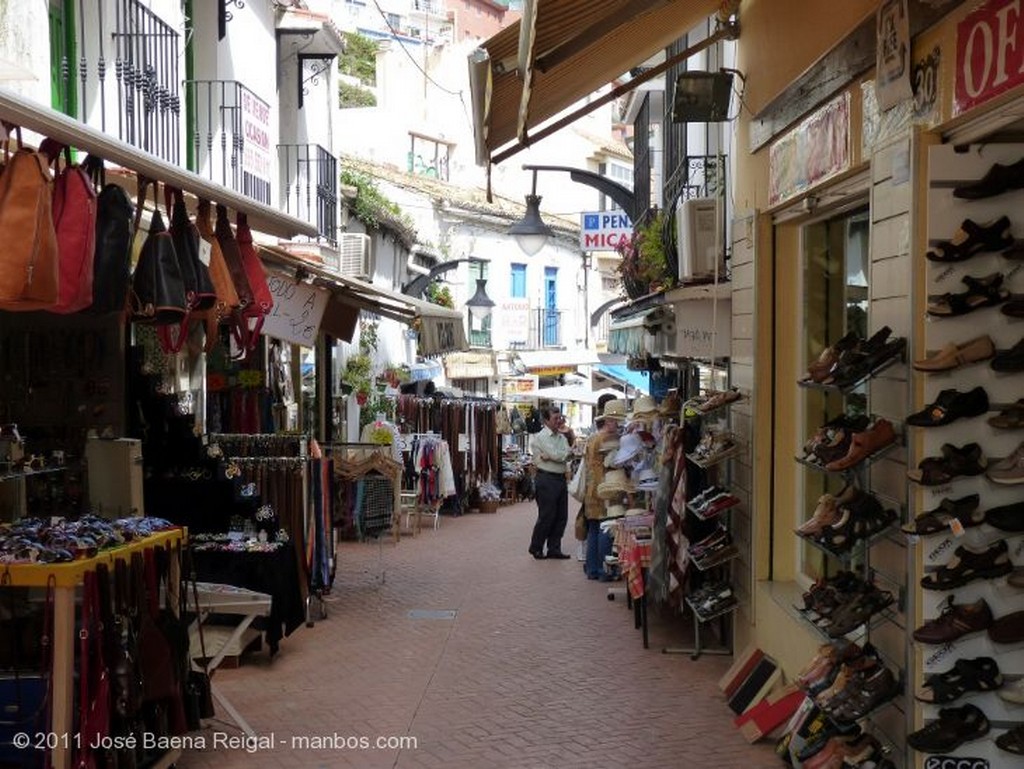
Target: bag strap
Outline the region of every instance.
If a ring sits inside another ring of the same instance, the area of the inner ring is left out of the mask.
[[[83,576],[83,591],[81,615],[81,627],[79,634],[80,659],[79,664],[79,724],[85,724],[88,717],[91,699],[89,669],[89,658],[91,654],[91,636],[93,624],[94,596],[96,589],[96,576],[94,572],[88,570]]]
[[[199,600],[196,576],[190,549],[189,554],[189,579],[191,583],[196,614],[196,620],[203,663],[200,669],[207,677],[212,678],[213,672],[209,667],[209,658],[206,651],[201,610]]]

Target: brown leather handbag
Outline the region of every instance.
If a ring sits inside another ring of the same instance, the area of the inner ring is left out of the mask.
[[[201,239],[200,247],[201,253],[208,253],[210,275],[216,295],[216,300],[212,308],[194,313],[195,317],[203,319],[206,324],[206,351],[211,352],[218,340],[218,326],[230,319],[232,312],[239,307],[239,297],[227,263],[211,222],[211,206],[210,201],[199,199],[196,223]]]
[[[5,246],[0,251],[0,309],[11,311],[30,311],[52,309],[59,299],[59,256],[57,238],[53,220],[53,184],[46,157],[23,146],[20,127],[16,128],[19,150],[11,156],[7,142],[4,147],[4,167],[0,177],[0,238]]]

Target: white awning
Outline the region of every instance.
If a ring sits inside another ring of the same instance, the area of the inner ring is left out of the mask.
[[[554,373],[566,373],[582,365],[595,365],[600,362],[596,353],[586,349],[575,349],[573,350],[558,350],[520,351],[516,353],[522,365],[526,370],[537,374],[538,370]]]
[[[446,372],[449,379],[461,379],[490,378],[495,376],[494,356],[492,352],[459,352],[446,356],[445,361]]]
[[[579,385],[565,385],[556,387],[542,388],[532,392],[520,394],[554,401],[575,402],[592,405],[596,405],[602,397],[607,396],[620,398],[624,396],[623,392],[609,388],[594,390],[588,387]]]

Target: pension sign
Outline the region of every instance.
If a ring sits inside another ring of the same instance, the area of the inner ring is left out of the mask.
[[[613,251],[623,243],[628,243],[633,233],[633,227],[629,216],[621,211],[605,211],[603,212],[586,212],[581,214],[581,234],[580,245],[583,250],[592,251]]]

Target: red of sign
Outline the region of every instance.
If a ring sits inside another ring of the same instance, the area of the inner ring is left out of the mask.
[[[1024,83],[1024,22],[1020,0],[990,0],[964,18],[957,26],[955,86],[953,109],[955,115],[961,114],[1019,85]]]

